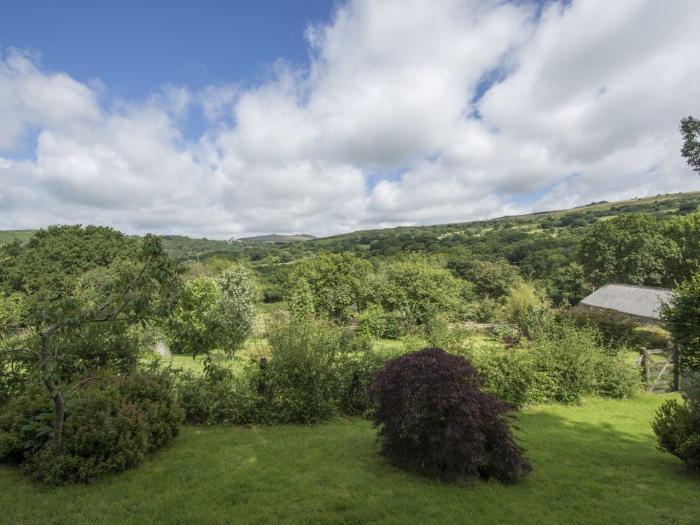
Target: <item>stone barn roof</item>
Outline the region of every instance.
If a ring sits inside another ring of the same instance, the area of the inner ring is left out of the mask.
[[[661,319],[661,308],[664,304],[668,304],[671,298],[672,291],[667,289],[650,287],[611,283],[600,288],[581,300],[581,304],[591,307],[606,309],[630,315],[656,320]]]

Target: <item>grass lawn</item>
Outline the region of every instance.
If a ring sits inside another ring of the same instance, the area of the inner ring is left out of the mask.
[[[397,470],[377,456],[375,434],[368,422],[359,419],[341,420],[315,426],[186,428],[170,447],[152,457],[138,469],[88,485],[46,489],[31,482],[20,470],[0,467],[0,522],[9,524],[196,523],[228,524],[309,523],[425,523],[652,524],[700,524],[700,478],[688,476],[679,460],[658,452],[648,423],[663,396],[640,395],[632,400],[617,401],[590,398],[577,407],[546,406],[531,408],[518,417],[517,432],[535,469],[528,479],[514,486],[479,482],[464,487],[441,483]]]

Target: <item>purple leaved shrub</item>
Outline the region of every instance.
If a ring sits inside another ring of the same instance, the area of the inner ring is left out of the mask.
[[[508,415],[512,407],[491,394],[483,391],[483,380],[467,360],[437,348],[425,349],[393,359],[376,375],[370,388],[374,404],[373,422],[378,431],[382,454],[398,466],[445,478],[493,478],[506,483],[514,482],[532,470],[524,456],[522,448],[515,442],[508,424]]]

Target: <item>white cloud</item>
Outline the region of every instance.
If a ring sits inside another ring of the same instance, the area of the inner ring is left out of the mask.
[[[449,222],[663,192],[700,189],[700,179],[685,166],[679,154],[678,121],[688,113],[700,114],[700,6],[693,0],[658,1],[654,0],[574,0],[571,5],[551,2],[538,19],[534,4],[483,0],[356,0],[338,7],[332,21],[307,29],[310,52],[308,68],[278,61],[272,80],[247,89],[239,78],[195,92],[185,86],[167,85],[142,102],[109,100],[108,91],[80,83],[65,73],[45,72],[36,57],[11,50],[0,61],[0,156],[0,227],[32,227],[55,222],[101,222],[129,231],[177,232],[215,237],[262,232],[305,232],[324,234],[383,225]],[[34,156],[18,160],[16,147],[30,133],[36,133]],[[206,127],[199,139],[188,136],[188,118],[199,112]],[[485,78],[499,78],[493,85],[483,84]]]
[[[90,88],[76,81],[64,73],[46,74],[38,69],[35,57],[11,49],[4,58],[0,55],[0,141],[0,150],[10,150],[27,130],[30,126],[43,127],[60,127],[68,129],[99,118],[100,112],[96,95]]]

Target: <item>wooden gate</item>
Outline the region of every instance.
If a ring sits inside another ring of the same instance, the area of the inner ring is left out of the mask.
[[[647,349],[643,347],[640,350],[640,357],[638,360],[642,370],[643,381],[648,392],[661,393],[677,391],[679,386],[679,377],[678,354],[676,347],[668,349]]]

